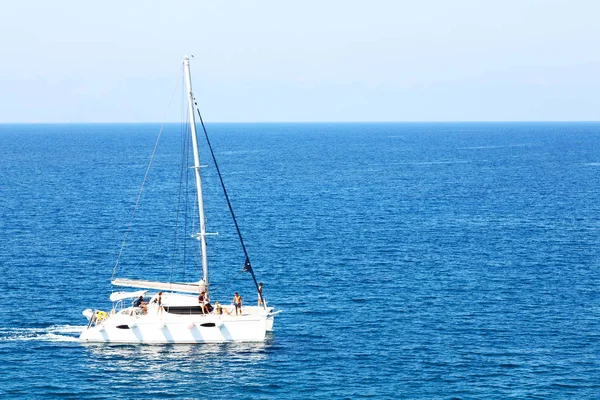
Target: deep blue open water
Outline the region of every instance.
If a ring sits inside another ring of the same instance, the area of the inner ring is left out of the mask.
[[[428,398],[488,399],[493,398],[599,398],[600,383],[600,123],[490,123],[380,124],[208,124],[208,129],[259,280],[270,304],[284,310],[276,319],[275,332],[262,344],[136,346],[132,345],[80,345],[75,339],[85,324],[83,308],[109,308],[110,277],[159,128],[155,124],[39,125],[0,125],[0,397],[5,398]],[[198,269],[193,262],[172,266],[171,206],[178,180],[180,126],[166,127],[131,235],[131,251],[122,257],[121,275],[197,280]],[[247,274],[238,274],[244,262],[222,200],[212,201],[219,194],[213,166],[206,168],[207,227],[220,235],[209,239],[213,298],[229,300],[234,289],[249,303],[256,298]]]

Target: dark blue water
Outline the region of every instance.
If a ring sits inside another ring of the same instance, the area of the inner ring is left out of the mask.
[[[255,124],[209,125],[215,150],[255,268],[269,303],[284,310],[265,344],[183,345],[155,346],[80,345],[75,339],[85,322],[80,312],[87,307],[109,308],[110,278],[159,127],[155,125],[0,125],[0,364],[0,397],[123,398],[560,398],[597,398],[600,388],[600,123],[466,124]],[[198,278],[192,242],[184,267],[173,262],[172,205],[179,183],[180,126],[165,129],[131,235],[118,272],[121,276]],[[209,240],[213,297],[228,300],[235,289],[249,302],[256,298],[248,275],[239,273],[244,261],[222,199],[213,201],[219,193],[213,166],[206,169],[207,228],[220,234]]]

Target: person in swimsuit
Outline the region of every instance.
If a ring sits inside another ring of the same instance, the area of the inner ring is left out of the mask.
[[[242,315],[242,298],[243,297],[239,296],[238,292],[235,292],[233,301],[236,313],[236,317],[238,314],[238,309],[239,311],[239,315]]]
[[[262,291],[263,283],[261,282],[259,283],[258,292],[258,306],[261,306],[262,304]]]
[[[163,310],[162,301],[162,292],[159,292],[158,295],[157,301],[158,307],[157,314],[163,315],[162,314]]]

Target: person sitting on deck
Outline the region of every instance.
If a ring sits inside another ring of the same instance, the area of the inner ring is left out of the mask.
[[[217,301],[215,304],[214,312],[215,314],[220,316],[224,314],[231,315],[231,311],[226,308],[225,308]]]
[[[145,314],[146,312],[146,304],[143,300],[143,296],[140,295],[133,303],[133,307],[137,307],[141,308],[143,313]]]
[[[143,303],[143,296],[140,295],[133,303],[133,307],[140,307]]]
[[[206,314],[210,313],[213,309],[212,305],[210,305],[210,301],[208,295],[205,291],[202,291],[199,296],[198,301],[201,306],[202,314]]]

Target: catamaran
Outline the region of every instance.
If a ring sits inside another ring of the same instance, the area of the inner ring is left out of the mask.
[[[197,207],[200,232],[193,235],[200,243],[200,255],[202,267],[202,278],[196,282],[161,282],[146,280],[118,278],[114,277],[115,268],[111,282],[114,286],[141,289],[134,291],[116,291],[109,296],[113,307],[109,310],[87,309],[82,313],[88,320],[88,324],[80,336],[81,342],[140,343],[158,344],[165,343],[208,343],[265,341],[266,333],[273,330],[274,316],[280,312],[267,305],[258,284],[238,225],[207,135],[207,140],[240,241],[245,257],[243,270],[250,273],[258,293],[259,305],[255,306],[243,305],[238,313],[237,307],[228,307],[209,303],[210,287],[208,278],[207,235],[205,223],[201,169],[195,117],[189,57],[185,57],[183,65],[187,94],[188,112],[190,117],[189,132],[191,139],[193,154]],[[206,131],[200,112],[198,114],[204,133]]]

